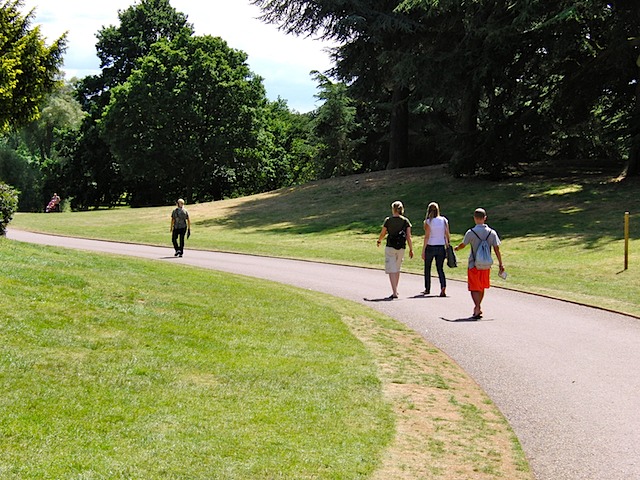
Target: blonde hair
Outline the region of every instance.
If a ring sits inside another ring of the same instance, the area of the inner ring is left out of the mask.
[[[177,200],[178,207],[179,205],[180,207],[184,205],[184,203],[185,203],[183,199],[181,199],[181,198]]]
[[[439,216],[440,216],[440,213],[439,206],[436,202],[432,202],[428,205],[427,209],[427,213],[426,218],[430,220]]]
[[[401,201],[394,201],[391,205],[392,211],[401,215],[405,214],[404,213],[404,207]]]

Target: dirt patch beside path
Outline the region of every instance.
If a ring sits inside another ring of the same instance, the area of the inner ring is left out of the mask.
[[[501,478],[511,480],[530,480],[534,478],[518,441],[506,420],[479,386],[453,361],[414,332],[396,324],[385,325],[377,319],[345,317],[344,321],[376,358],[385,396],[393,407],[396,417],[396,436],[383,457],[382,463],[372,478],[376,480],[417,479],[467,480]]]

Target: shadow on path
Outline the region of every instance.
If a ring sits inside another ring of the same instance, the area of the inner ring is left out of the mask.
[[[445,321],[448,322],[454,323],[471,322],[475,322],[473,323],[484,321],[484,322],[489,321],[494,321],[491,319],[483,319],[485,318],[476,319],[472,317],[459,318],[455,319],[449,319],[444,317],[440,317],[440,319]]]

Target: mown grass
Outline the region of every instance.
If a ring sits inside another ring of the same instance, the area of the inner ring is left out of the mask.
[[[98,479],[253,479],[422,478],[426,468],[430,478],[505,478],[531,480],[531,474],[522,451],[504,418],[471,380],[443,354],[429,346],[418,335],[389,318],[357,304],[269,282],[178,265],[23,244],[0,238],[0,306],[0,341],[4,347],[0,359],[0,477],[6,479],[67,478]],[[436,443],[439,447],[422,451],[422,446]]]
[[[153,263],[15,244],[0,240],[2,318],[0,322],[1,361],[0,472],[1,478],[226,478],[365,478],[377,465],[381,452],[392,438],[394,421],[389,405],[385,402],[373,359],[361,343],[351,335],[338,310],[292,288],[212,272]]]
[[[398,199],[404,201],[407,216],[411,219],[418,252],[422,245],[424,212],[429,201],[437,201],[450,221],[454,242],[460,241],[466,229],[473,225],[471,213],[476,206],[483,206],[489,213],[489,224],[498,231],[504,243],[502,249],[509,276],[508,282],[495,281],[500,285],[640,315],[640,268],[640,182],[632,180],[620,183],[603,174],[568,174],[561,178],[528,177],[501,182],[452,178],[438,167],[367,174],[316,182],[299,187],[243,198],[188,206],[193,221],[193,233],[188,247],[308,259],[381,268],[382,251],[375,247],[375,240],[392,201]],[[37,231],[163,245],[169,245],[168,229],[171,206],[144,209],[122,209],[60,214],[18,214],[11,226]],[[623,220],[625,210],[631,213],[630,269],[624,271]],[[461,268],[447,272],[451,278],[465,279],[466,250],[461,253]],[[415,260],[405,262],[405,271],[420,272],[423,267],[418,253]]]

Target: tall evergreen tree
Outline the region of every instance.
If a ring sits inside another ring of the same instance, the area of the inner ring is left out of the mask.
[[[352,99],[348,96],[346,84],[340,83],[334,83],[326,76],[316,71],[314,75],[319,84],[320,91],[316,96],[324,102],[318,109],[312,123],[314,133],[319,142],[319,146],[316,156],[319,174],[323,178],[347,175],[357,171],[362,166],[355,157],[356,148],[358,141],[353,137],[357,127],[356,120],[356,110]]]
[[[400,168],[408,165],[408,139],[409,117],[408,101],[411,79],[404,76],[405,71],[400,60],[406,58],[407,45],[420,26],[410,16],[396,11],[398,0],[377,0],[366,2],[345,2],[341,0],[253,0],[252,3],[261,7],[264,21],[278,24],[287,32],[299,35],[318,35],[322,38],[333,40],[342,45],[335,49],[336,67],[332,73],[349,84],[356,83],[359,88],[354,89],[355,95],[366,90],[370,96],[373,91],[381,96],[377,97],[387,108],[389,131],[388,139],[389,147],[388,168]]]

